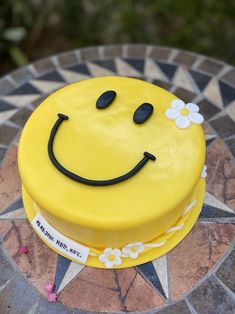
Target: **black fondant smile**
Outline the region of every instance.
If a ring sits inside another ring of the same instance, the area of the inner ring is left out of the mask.
[[[125,174],[121,176],[112,179],[106,180],[93,180],[84,178],[77,175],[63,167],[56,158],[54,154],[53,147],[53,143],[58,129],[62,122],[69,119],[69,117],[63,114],[59,113],[58,118],[53,127],[51,131],[49,140],[48,145],[48,151],[49,157],[54,166],[62,173],[68,177],[73,180],[87,185],[96,186],[106,186],[116,184],[128,179],[132,177],[140,171],[150,159],[152,161],[156,160],[156,157],[150,153],[146,152],[144,152],[144,156],[142,160],[131,170]]]

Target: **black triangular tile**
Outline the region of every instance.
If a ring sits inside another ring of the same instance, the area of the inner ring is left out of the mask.
[[[235,132],[235,123],[228,115],[224,115],[224,116],[219,117],[210,121],[210,124],[212,127],[223,139],[226,138],[233,136]]]
[[[0,147],[0,162],[3,160],[7,149]]]
[[[201,211],[199,218],[220,218],[235,217],[235,212],[234,214],[217,208],[210,205],[204,204]]]
[[[16,89],[12,91],[9,95],[28,95],[37,94],[41,94],[41,92],[35,87],[28,83],[26,83],[22,85]]]
[[[21,198],[19,199],[12,204],[1,213],[1,215],[4,215],[11,212],[21,208],[23,207],[23,203]]]
[[[166,296],[163,288],[152,262],[147,262],[149,263],[142,264],[135,267],[142,275],[148,281],[155,287],[164,298],[168,298]]]
[[[102,60],[92,61],[92,63],[94,63],[106,69],[115,73],[117,72],[116,66],[114,60],[112,59],[105,59],[107,60]]]
[[[0,100],[0,112],[12,110],[17,108],[13,106],[14,105],[9,104],[6,102],[2,100]]]
[[[202,99],[201,101],[197,103],[200,108],[200,112],[204,117],[207,120],[211,119],[214,116],[220,112],[221,110],[209,101],[206,99]]]
[[[156,61],[156,63],[160,68],[163,72],[168,78],[170,80],[172,79],[177,69],[177,66],[175,65],[170,64],[162,62]]]
[[[37,98],[30,103],[35,107],[39,106],[49,95],[50,94],[43,94],[43,95]]]
[[[216,138],[216,136],[209,139],[206,139],[206,144],[207,148],[212,142],[213,144],[213,142]]]
[[[225,142],[227,145],[229,149],[233,156],[234,158],[235,156],[235,140],[234,138],[230,138],[232,139],[225,140]]]
[[[160,80],[154,79],[152,82],[152,84],[154,84],[158,86],[167,90],[170,90],[172,86],[172,85],[166,82],[164,82]]]
[[[38,79],[47,81],[56,82],[65,82],[65,81],[61,75],[56,71],[53,71],[49,73],[41,76],[39,77],[38,78]]]
[[[186,89],[179,87],[174,91],[174,95],[175,95],[186,103],[191,102],[192,102],[192,101],[196,96],[196,94]]]
[[[79,65],[70,66],[72,67],[68,67],[65,69],[73,72],[75,72],[86,75],[91,76],[91,74],[86,64],[77,64]]]
[[[72,261],[60,255],[58,255],[57,265],[56,269],[55,280],[55,291],[57,291],[70,265],[71,262]]]
[[[201,91],[203,91],[211,79],[212,77],[208,75],[197,72],[198,71],[189,70],[190,73],[195,82],[200,90]]]
[[[142,73],[144,72],[144,62],[146,62],[142,59],[134,59],[124,58],[122,59],[136,70]]]
[[[230,104],[231,102],[235,100],[235,88],[232,87],[220,81],[219,82],[219,83],[221,95],[223,102],[224,106],[226,106]]]
[[[132,76],[127,75],[126,77],[136,79],[141,80],[146,82],[148,80],[146,78],[141,76],[140,78],[140,76],[136,76],[132,75]]]

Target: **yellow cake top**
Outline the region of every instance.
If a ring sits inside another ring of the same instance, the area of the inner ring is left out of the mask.
[[[19,168],[24,187],[36,203],[61,220],[86,226],[109,230],[116,228],[124,229],[139,225],[140,221],[147,222],[170,214],[171,209],[183,202],[197,184],[203,168],[205,156],[205,144],[203,131],[201,125],[203,118],[198,112],[198,107],[193,104],[186,105],[172,94],[156,86],[137,79],[118,77],[104,77],[86,80],[67,86],[48,97],[35,111],[29,119],[22,133],[19,146]]]

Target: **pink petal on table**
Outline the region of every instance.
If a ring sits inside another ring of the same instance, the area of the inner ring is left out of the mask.
[[[49,293],[54,292],[55,285],[53,283],[49,283],[46,288],[46,289]]]
[[[27,254],[28,252],[28,247],[23,245],[21,245],[19,251],[21,254]]]
[[[48,301],[53,303],[54,302],[56,301],[56,293],[49,293],[47,297]]]

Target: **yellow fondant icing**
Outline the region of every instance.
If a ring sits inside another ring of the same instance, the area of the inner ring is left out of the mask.
[[[37,108],[28,121],[22,133],[19,146],[19,168],[24,188],[31,199],[37,203],[43,215],[53,227],[70,238],[83,244],[98,249],[109,247],[121,248],[130,243],[139,241],[147,242],[158,237],[176,223],[191,200],[201,176],[205,158],[205,143],[203,131],[200,125],[191,124],[187,129],[179,129],[174,122],[166,117],[164,113],[176,97],[172,94],[158,87],[140,80],[120,77],[102,77],[83,81],[68,86],[52,94]],[[70,118],[62,123],[57,133],[54,144],[54,151],[57,158],[64,167],[85,178],[96,180],[106,180],[123,175],[135,166],[143,157],[143,153],[147,151],[157,157],[155,161],[150,160],[134,177],[115,185],[98,187],[81,184],[65,176],[54,167],[49,158],[47,148],[50,132],[58,117],[58,112],[66,115]],[[145,102],[152,104],[154,108],[152,116],[142,124],[134,124],[132,115],[140,105]],[[106,90],[114,90],[117,96],[110,106],[100,110],[96,108],[96,101]]]

